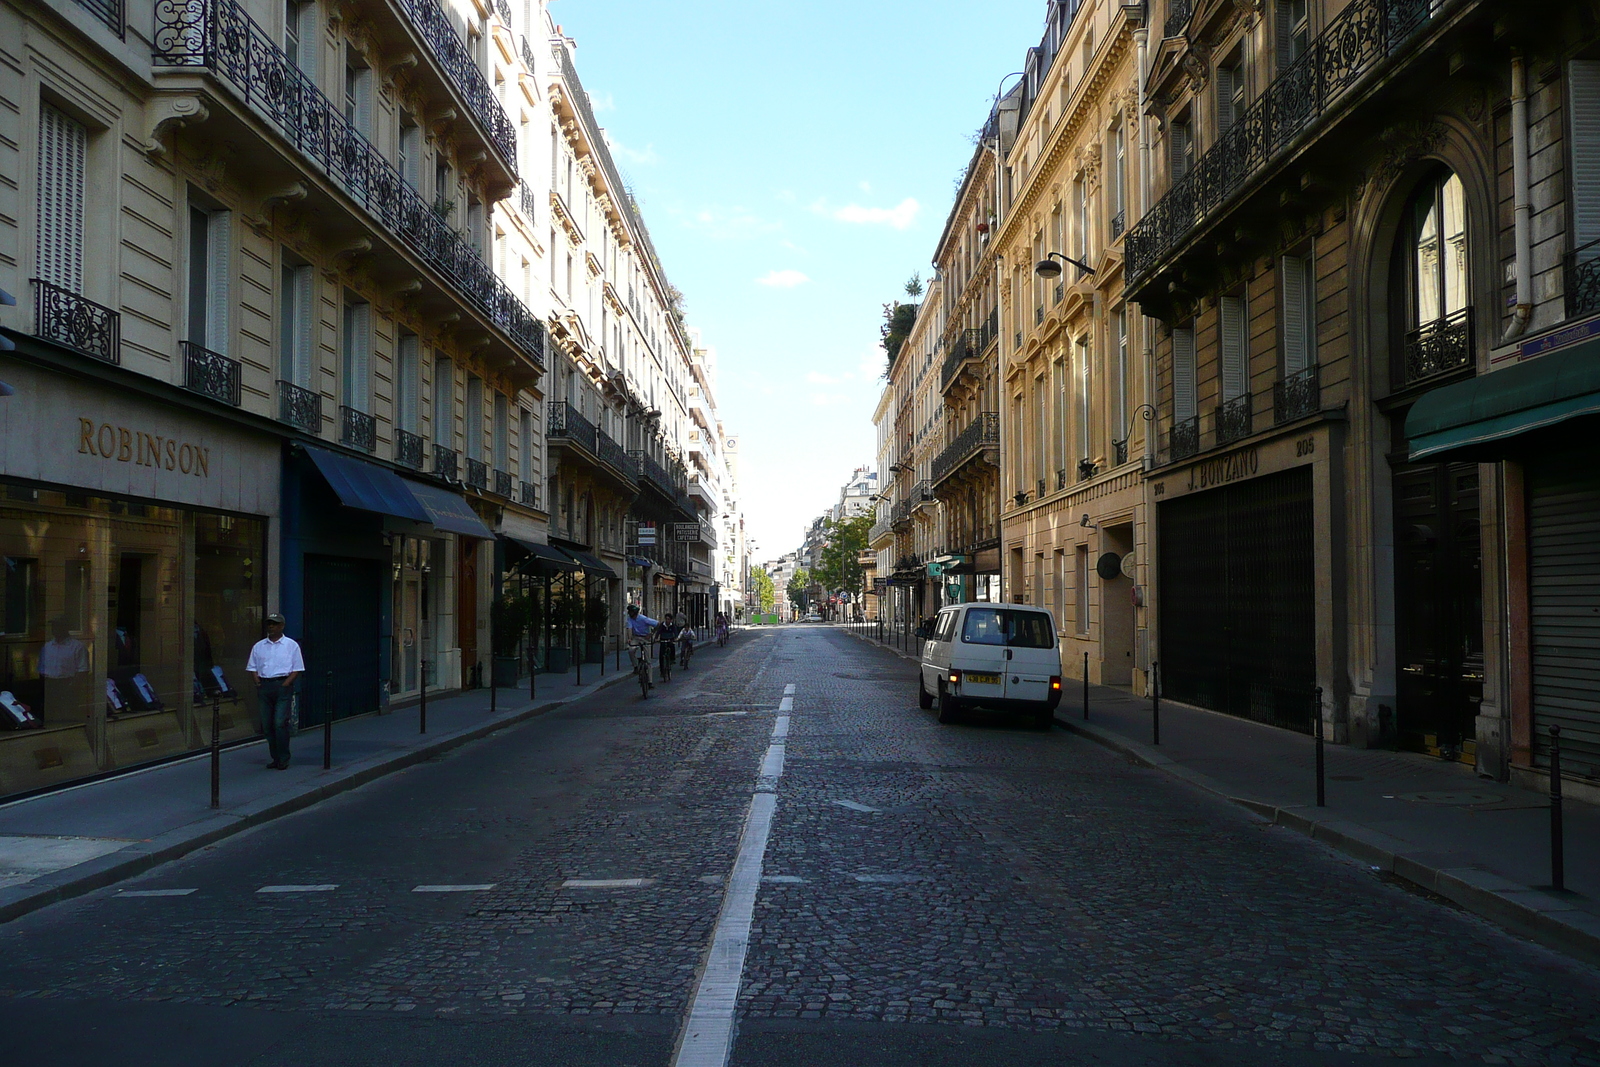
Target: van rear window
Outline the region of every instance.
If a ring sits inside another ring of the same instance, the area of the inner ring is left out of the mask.
[[[964,643],[1028,648],[1056,648],[1056,638],[1048,615],[1042,612],[983,608],[968,609],[963,626],[962,639]]]

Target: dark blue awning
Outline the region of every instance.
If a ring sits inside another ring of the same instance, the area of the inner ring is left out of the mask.
[[[525,572],[549,575],[566,572],[575,572],[581,569],[581,565],[561,549],[550,545],[507,535],[501,535],[503,540],[517,546],[529,556],[519,565]]]
[[[463,497],[444,489],[412,481],[403,481],[403,486],[409,489],[416,502],[426,513],[423,521],[429,521],[439,530],[482,539],[493,539],[494,535],[467,503]]]
[[[423,522],[431,521],[430,516],[402,479],[389,469],[307,445],[304,450],[332,490],[345,506],[405,519]]]

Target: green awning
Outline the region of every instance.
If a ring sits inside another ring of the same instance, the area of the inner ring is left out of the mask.
[[[1414,404],[1406,418],[1406,435],[1410,442],[1409,459],[1415,461],[1511,438],[1586,415],[1600,414],[1600,338],[1566,350],[1427,393]]]

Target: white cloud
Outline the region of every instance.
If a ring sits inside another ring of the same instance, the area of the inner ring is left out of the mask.
[[[793,288],[810,281],[809,277],[800,271],[791,269],[773,270],[763,277],[756,279],[757,284],[775,288]]]
[[[852,203],[836,208],[830,208],[821,200],[812,205],[812,211],[847,223],[865,225],[887,225],[898,230],[905,230],[913,223],[920,209],[920,204],[913,198],[908,197],[892,208],[870,207]]]
[[[602,96],[589,95],[589,101],[592,111],[597,113],[617,110],[612,93],[607,93]]]
[[[808,383],[818,385],[834,385],[841,384],[843,379],[829,375],[814,371],[809,371],[806,375],[805,379]]]
[[[607,133],[606,139],[614,154],[629,163],[641,165],[652,165],[658,162],[659,158],[654,149],[652,144],[648,144],[644,150],[639,150],[627,147]]]
[[[705,232],[713,240],[746,240],[755,238],[782,229],[781,224],[761,217],[741,206],[727,207],[712,205],[689,211],[671,209],[671,213],[682,220],[686,226]]]
[[[859,187],[862,192],[870,194],[872,190],[870,182],[864,180],[859,183]]]
[[[857,398],[850,394],[815,392],[808,397],[812,405],[819,407],[834,407],[850,403]]]

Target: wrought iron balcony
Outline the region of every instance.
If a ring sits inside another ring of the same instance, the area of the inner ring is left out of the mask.
[[[1098,465],[1093,459],[1086,457],[1080,459],[1077,466],[1077,475],[1079,482],[1084,481],[1094,478],[1098,472]]]
[[[892,532],[892,527],[888,520],[874,524],[870,529],[868,535],[868,544],[870,545],[879,543]]]
[[[975,329],[967,329],[960,332],[954,340],[943,362],[941,374],[941,389],[948,387],[959,375],[961,367],[966,361],[979,358],[981,350],[978,342],[980,331]]]
[[[1125,241],[1127,272],[1135,284],[1182,244],[1196,225],[1250,184],[1250,179],[1307,131],[1354,86],[1366,80],[1418,28],[1458,5],[1458,0],[1354,0],[1333,19],[1299,59],[1272,82],[1250,108],[1194,164],[1130,231]],[[1187,8],[1192,0],[1176,0],[1175,12]]]
[[[322,424],[322,398],[319,394],[284,380],[278,381],[280,403],[279,420],[314,436],[320,436]]]
[[[1198,415],[1187,419],[1175,421],[1169,433],[1168,450],[1170,461],[1176,461],[1195,455],[1199,450],[1200,435]]]
[[[1113,450],[1113,459],[1114,465],[1120,466],[1128,462],[1128,440],[1117,440],[1112,442]]]
[[[897,502],[892,506],[890,514],[890,526],[897,529],[907,526],[911,523],[911,513],[914,503],[912,499],[908,498]]]
[[[1252,395],[1247,392],[1230,400],[1225,401],[1216,408],[1215,418],[1217,441],[1218,445],[1248,437],[1252,430]]]
[[[1126,208],[1116,212],[1112,217],[1110,223],[1110,229],[1111,239],[1114,241],[1123,234],[1126,228]]]
[[[488,468],[485,462],[468,457],[465,460],[465,485],[480,490],[486,490],[488,485]]]
[[[1041,499],[1047,495],[1048,487],[1047,479],[1041,477],[1036,479],[1035,490],[1035,500]]]
[[[1060,490],[1065,489],[1067,482],[1067,472],[1065,468],[1058,468],[1056,472],[1056,490]]]
[[[523,354],[542,370],[545,359],[544,329],[538,318],[511,291],[479,253],[434,210],[367,139],[345,120],[343,114],[234,0],[157,0],[154,63],[160,66],[207,69],[234,89],[243,101],[282,134],[289,144],[312,162],[397,239],[431,267],[468,302],[510,337]],[[432,12],[441,21],[445,16],[431,0],[398,0],[409,9]],[[459,43],[446,21],[440,24]]]
[[[510,169],[514,172],[516,163],[516,137],[514,128],[485,76],[450,23],[442,7],[434,0],[395,0],[408,17],[465,100],[468,107],[483,128]],[[158,11],[161,5],[173,0],[157,0]],[[201,0],[184,0],[192,6]],[[509,17],[503,19],[509,27]]]
[[[537,218],[537,206],[538,200],[536,195],[526,182],[519,182],[519,207],[526,218],[531,222],[535,222]]]
[[[1280,424],[1315,414],[1320,408],[1320,392],[1319,367],[1314,364],[1299,372],[1280,379],[1274,383],[1274,422]]]
[[[631,450],[628,455],[635,462],[640,482],[649,484],[665,496],[676,501],[682,495],[687,499],[686,494],[682,494],[678,485],[667,468],[643,450]]]
[[[1403,381],[1407,384],[1469,366],[1473,360],[1472,310],[1470,306],[1451,314],[1424,324],[1405,335]]]
[[[598,458],[610,466],[630,482],[638,482],[638,466],[628,451],[603,431],[597,431],[598,451]]]
[[[105,25],[120,39],[125,39],[125,9],[124,0],[77,0],[78,5],[88,12],[97,20]]]
[[[241,367],[239,362],[190,341],[181,341],[180,346],[184,356],[185,375],[184,388],[237,408],[241,402]]]
[[[933,493],[930,480],[925,479],[915,484],[912,489],[910,499],[913,510],[925,506],[930,506],[936,503],[937,499]]]
[[[89,300],[76,293],[40,279],[34,279],[35,303],[35,336],[92,357],[114,364],[120,363],[120,315],[111,309]]]
[[[420,471],[423,465],[424,443],[420,436],[404,429],[396,428],[394,432],[395,438],[395,461],[403,466]]]
[[[527,38],[523,35],[520,39],[520,54],[526,68],[530,74],[536,74],[538,69],[535,60],[535,53]]]
[[[1034,321],[1035,325],[1042,324],[1044,316],[1044,310],[1043,306],[1034,307]]]
[[[994,412],[982,412],[947,445],[933,461],[931,472],[931,483],[936,486],[985,449],[999,449],[999,415]]]
[[[518,500],[523,505],[537,509],[541,507],[538,487],[536,483],[520,480]]]
[[[374,452],[376,445],[376,420],[374,416],[342,404],[339,409],[340,415],[340,442],[347,446],[368,452]]]
[[[1020,349],[1022,344],[1022,337],[1023,335],[1021,330],[1016,330],[1014,336],[1014,346],[1016,349]]]
[[[1165,38],[1179,37],[1183,34],[1192,15],[1194,5],[1193,0],[1171,0],[1163,32]]]
[[[459,456],[457,451],[436,443],[433,447],[434,463],[433,473],[440,479],[447,482],[459,482]]]
[[[495,11],[503,25],[509,28],[512,26],[512,18],[510,6],[507,0],[494,0],[494,7]]]
[[[1064,296],[1064,283],[1058,282],[1054,284],[1053,293],[1053,303],[1060,303]],[[1042,312],[1039,317],[1042,318]]]
[[[1567,318],[1575,318],[1590,315],[1600,310],[1600,241],[1595,241],[1573,250],[1566,258],[1565,283],[1565,301]]]
[[[513,494],[513,480],[509,472],[494,470],[493,475],[493,491],[495,495],[509,499]]]

